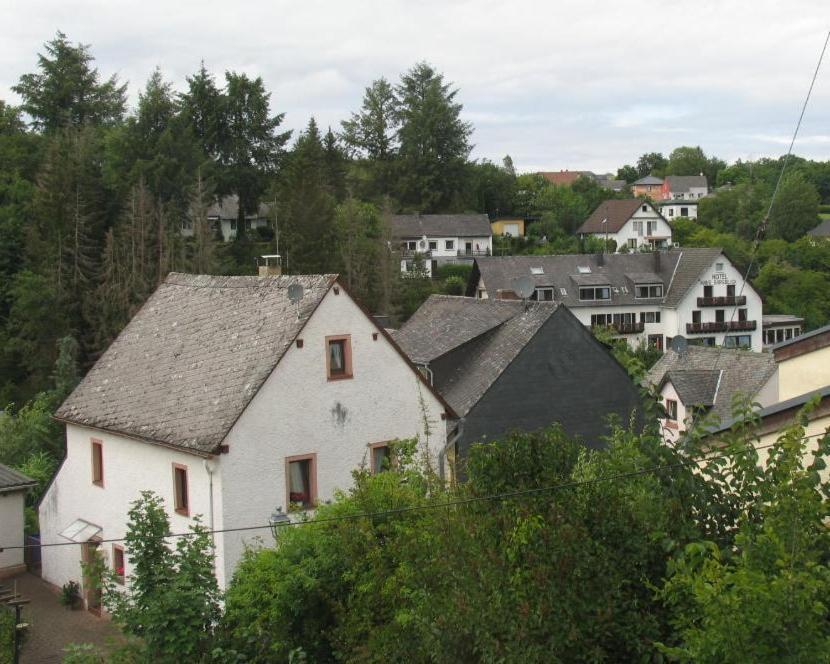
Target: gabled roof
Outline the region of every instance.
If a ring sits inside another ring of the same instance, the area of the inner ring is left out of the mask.
[[[575,171],[561,170],[563,171],[540,172],[540,175],[553,185],[571,185],[584,175],[589,177],[593,177],[592,173],[580,171]]]
[[[601,203],[578,229],[576,234],[603,233],[618,233],[642,205],[651,205],[640,199],[611,199]],[[607,219],[607,224],[602,223]]]
[[[513,296],[516,280],[527,276],[536,287],[554,287],[554,300],[569,307],[590,306],[652,304],[676,307],[697,282],[700,274],[723,253],[717,248],[683,248],[685,249],[645,253],[619,254],[569,254],[545,256],[521,255],[476,258],[468,287],[468,295],[474,294],[480,276],[490,298],[496,298],[506,292]],[[600,279],[611,287],[611,300],[605,303],[580,301],[576,284],[590,274],[596,284]],[[635,299],[634,284],[647,282],[664,284],[664,297],[651,299]]]
[[[8,493],[16,491],[22,491],[37,485],[36,481],[13,469],[3,464],[0,464],[0,493]]]
[[[501,301],[452,296],[432,295],[415,314],[395,335],[395,340],[414,362],[423,364],[433,361],[466,344],[473,348],[443,383],[434,385],[459,416],[464,416],[480,399],[557,309],[557,305],[552,303],[532,303],[528,305],[517,301]],[[444,339],[441,335],[455,329],[451,338]],[[430,344],[438,344],[434,350],[429,349]]]
[[[666,372],[661,383],[660,388],[667,382],[671,382],[680,399],[685,405],[710,407],[714,405],[723,369],[677,369]]]
[[[643,185],[661,185],[664,181],[660,178],[652,175],[648,175],[635,181],[632,186]]]
[[[708,188],[708,184],[706,176],[700,175],[680,176],[682,175],[670,175],[665,178],[665,182],[668,184],[670,192],[679,193],[689,192],[693,188]]]
[[[668,350],[647,374],[643,382],[650,385],[662,386],[667,373],[673,385],[678,388],[674,380],[675,375],[691,400],[687,405],[708,405],[704,403],[696,404],[695,401],[704,400],[710,392],[714,395],[712,412],[716,414],[722,422],[730,418],[733,397],[739,392],[753,399],[777,370],[775,359],[771,353],[759,353],[738,349],[714,348],[689,345],[682,354],[673,349]],[[720,372],[719,383],[712,391],[712,383],[715,379],[713,372]]]
[[[821,238],[826,238],[830,237],[830,219],[824,219],[819,225],[807,232],[807,235],[814,237]]]
[[[410,215],[392,215],[391,220],[391,233],[393,238],[449,237],[489,237],[493,234],[487,214],[446,214],[426,215],[412,214]]]
[[[260,277],[221,277],[170,273],[55,414],[58,419],[206,454],[214,452],[315,310],[336,279],[336,275]],[[289,301],[287,288],[296,283],[305,289],[299,306]]]

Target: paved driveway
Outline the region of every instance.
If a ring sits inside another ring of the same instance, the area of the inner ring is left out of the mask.
[[[12,588],[16,582],[17,592],[32,602],[24,606],[22,620],[30,625],[23,647],[21,661],[26,664],[61,662],[64,648],[69,643],[90,643],[101,646],[105,646],[121,638],[119,630],[106,618],[99,618],[84,610],[68,610],[60,604],[57,593],[37,576],[26,573],[2,581],[1,584]]]

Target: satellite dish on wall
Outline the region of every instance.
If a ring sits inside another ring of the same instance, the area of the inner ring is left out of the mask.
[[[298,303],[303,298],[304,294],[304,289],[299,283],[295,283],[288,286],[288,297],[290,302],[294,303]]]
[[[527,299],[535,292],[535,286],[532,280],[526,276],[515,279],[513,283],[514,291],[523,299]]]
[[[684,336],[680,335],[675,335],[671,341],[670,348],[675,351],[679,355],[683,355],[686,353],[688,346],[688,341]]]

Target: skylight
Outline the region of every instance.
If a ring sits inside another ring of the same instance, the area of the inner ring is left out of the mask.
[[[591,270],[590,266],[578,266],[577,269],[580,274],[590,274]]]
[[[530,269],[531,275],[543,275],[544,273],[543,267],[531,267]]]

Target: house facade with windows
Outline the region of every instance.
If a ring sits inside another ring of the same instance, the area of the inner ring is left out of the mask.
[[[439,265],[450,263],[468,263],[478,256],[492,255],[492,239],[493,233],[488,216],[484,214],[425,215],[413,214],[391,216],[391,237],[400,250],[401,273],[410,273],[420,264],[430,277]]]
[[[671,226],[650,202],[640,199],[614,199],[602,202],[576,232],[581,238],[592,237],[603,240],[607,239],[615,243],[617,252],[649,250],[671,247],[672,235]]]
[[[390,338],[352,298],[334,276],[222,277],[170,274],[55,414],[66,426],[67,456],[39,505],[42,542],[73,542],[78,546],[43,547],[42,578],[59,586],[70,580],[82,581],[81,561],[100,554],[129,583],[129,551],[105,540],[124,538],[130,505],[143,490],[152,490],[164,500],[174,533],[186,532],[197,514],[211,530],[255,526],[259,529],[215,534],[216,576],[224,588],[247,544],[271,537],[266,527],[276,508],[301,513],[352,484],[351,472],[362,464],[371,467],[388,452],[390,440],[415,438],[427,458],[435,459],[446,444],[446,432],[455,415]],[[87,605],[93,608],[98,598],[85,586]]]
[[[525,303],[518,301],[439,295],[432,295],[395,334],[394,338],[461,418],[453,451],[463,459],[472,444],[497,440],[514,430],[533,431],[559,423],[567,433],[591,447],[604,447],[604,437],[610,434],[608,416],[615,415],[620,422],[641,421],[643,408],[639,389],[605,346],[596,340],[566,307],[550,302]]]
[[[239,204],[238,196],[234,194],[220,198],[209,207],[206,213],[206,217],[213,231],[227,243],[237,237]],[[264,229],[272,226],[272,222],[269,218],[271,208],[268,204],[260,203],[256,212],[245,216],[245,232],[250,234],[261,228]],[[194,224],[192,219],[186,219],[182,225],[181,234],[186,237],[192,237],[194,233]]]
[[[652,175],[648,175],[635,181],[631,186],[632,192],[635,197],[645,196],[653,200],[657,200],[662,198],[663,184],[663,179]]]
[[[663,200],[656,204],[663,216],[670,221],[677,218],[697,219],[698,213],[698,205],[697,201],[687,200]]]
[[[34,480],[7,466],[0,464],[0,579],[25,571],[26,567],[24,561],[24,549],[11,547],[22,547],[25,543],[24,539],[25,517],[25,499],[27,492],[38,484]]]
[[[467,295],[480,298],[517,299],[520,280],[528,278],[534,289],[530,299],[557,302],[569,308],[583,325],[590,327],[609,327],[633,346],[647,343],[662,350],[668,347],[670,340],[677,335],[686,336],[693,345],[745,347],[760,352],[762,348],[762,300],[749,283],[744,285],[741,273],[718,248],[685,248],[647,253],[622,254],[482,257],[476,260],[467,288]]]
[[[662,183],[661,196],[662,200],[667,201],[696,201],[708,195],[709,192],[707,178],[702,173],[699,175],[685,176],[673,175],[666,176]]]
[[[762,320],[764,350],[769,350],[776,344],[791,340],[800,336],[803,332],[804,319],[800,317],[788,314],[772,314],[768,315],[764,315]]]

